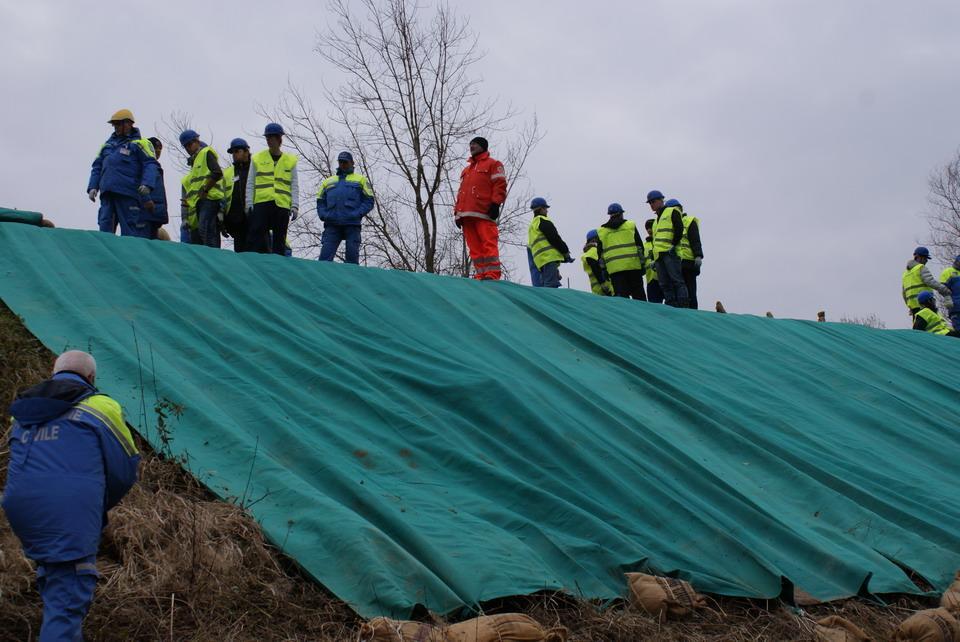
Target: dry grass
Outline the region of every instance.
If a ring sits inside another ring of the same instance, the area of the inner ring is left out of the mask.
[[[144,454],[140,482],[110,515],[111,522],[104,534],[98,564],[103,576],[84,630],[90,640],[358,640],[359,618],[343,603],[304,576],[292,562],[266,543],[256,523],[236,505],[218,501],[173,461],[162,458],[141,443]],[[855,599],[795,611],[780,603],[722,598],[684,621],[660,621],[621,602],[610,605],[553,593],[491,601],[484,606],[488,613],[515,611],[527,613],[546,626],[566,625],[572,641],[670,640],[700,641],[813,640],[813,620],[834,614],[848,618],[879,640],[888,639],[896,625],[915,610],[934,605],[932,600],[900,597],[885,608]],[[40,599],[35,589],[32,565],[22,555],[17,541],[0,513],[0,640],[35,640],[40,619]],[[54,357],[0,303],[0,403],[4,409],[17,389],[46,378]],[[5,477],[7,455],[6,434],[0,444],[0,484]]]

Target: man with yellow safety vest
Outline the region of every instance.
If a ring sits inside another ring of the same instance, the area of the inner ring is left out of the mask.
[[[917,299],[920,293],[926,291],[936,291],[945,296],[950,296],[950,290],[944,285],[937,281],[926,265],[930,258],[930,253],[927,247],[919,246],[914,251],[912,260],[908,261],[905,272],[902,277],[902,298],[913,315],[922,307]]]
[[[653,254],[652,232],[655,219],[647,219],[645,223],[646,236],[644,242],[644,250],[646,262],[645,276],[647,287],[647,298],[648,302],[659,304],[663,303],[663,293],[658,281]]]
[[[666,206],[664,196],[659,190],[652,190],[647,195],[647,204],[657,214],[653,227],[653,250],[658,280],[664,296],[664,301],[667,305],[685,308],[689,304],[687,288],[682,275],[679,247],[683,236],[683,226],[682,213],[678,208]]]
[[[952,265],[943,270],[940,277],[941,283],[950,290],[951,296],[945,297],[944,302],[949,312],[951,322],[954,330],[960,331],[960,255],[956,255]]]
[[[268,123],[265,128],[264,135],[268,148],[253,155],[247,181],[245,201],[248,221],[248,247],[250,251],[283,255],[286,253],[285,243],[289,223],[297,218],[299,207],[299,192],[297,168],[298,156],[281,150],[284,133],[283,127],[277,123]]]
[[[185,190],[184,200],[188,210],[187,217],[188,226],[191,231],[191,243],[220,248],[219,213],[223,192],[222,188],[223,172],[219,164],[218,156],[213,148],[201,141],[198,133],[190,128],[180,134],[179,141],[189,155],[188,162],[190,170],[182,183]]]
[[[925,290],[920,293],[917,298],[920,308],[915,312],[914,317],[913,329],[928,332],[935,334],[956,337],[960,337],[960,332],[950,329],[947,323],[937,311],[935,295],[930,290]]]
[[[531,200],[530,207],[534,215],[528,229],[527,246],[533,257],[534,264],[541,274],[541,287],[559,288],[561,284],[561,276],[559,270],[560,264],[573,262],[568,247],[559,234],[556,228],[548,216],[549,205],[543,197],[536,197]]]
[[[613,296],[613,289],[599,256],[598,245],[599,233],[594,229],[587,232],[586,241],[581,258],[581,264],[590,281],[591,291],[595,294],[603,296]]]
[[[677,252],[681,262],[681,272],[688,295],[688,307],[692,309],[698,309],[697,290],[697,278],[700,274],[703,257],[698,218],[685,212],[681,203],[676,199],[670,199],[665,202],[666,207],[676,207],[682,213],[683,235]]]
[[[612,283],[614,296],[646,301],[643,278],[645,265],[643,242],[634,221],[624,219],[624,208],[618,203],[610,203],[607,212],[610,219],[598,229],[598,252]]]
[[[94,203],[100,193],[100,205],[98,213],[98,226],[100,231],[114,234],[119,223],[121,235],[147,238],[154,238],[155,226],[143,215],[153,213],[155,206],[152,196],[158,177],[158,167],[152,145],[149,141],[141,137],[140,131],[134,125],[134,117],[129,109],[121,109],[112,115],[108,121],[115,131],[101,147],[92,165],[87,187],[88,198]]]
[[[333,261],[341,242],[345,244],[344,259],[346,263],[359,264],[363,218],[372,210],[375,204],[374,193],[367,178],[356,172],[353,156],[349,151],[341,151],[338,156],[338,168],[336,174],[323,180],[318,190],[316,203],[318,216],[324,225],[321,241],[320,261]]]
[[[242,138],[233,138],[227,151],[232,157],[233,163],[224,170],[224,200],[221,205],[224,231],[233,238],[233,246],[234,252],[246,252],[248,248],[246,209],[245,204],[246,191],[251,158],[249,144]]]

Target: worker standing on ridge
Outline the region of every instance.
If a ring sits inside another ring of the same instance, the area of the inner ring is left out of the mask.
[[[608,207],[609,220],[598,229],[598,253],[603,262],[612,284],[614,295],[620,297],[631,297],[637,300],[646,301],[643,279],[645,263],[642,239],[634,221],[623,219],[624,210],[619,203],[612,203]]]
[[[568,247],[562,239],[548,215],[549,205],[543,197],[536,197],[531,200],[530,207],[534,214],[533,218],[528,228],[528,239],[527,246],[532,254],[536,268],[541,272],[541,287],[559,288],[561,284],[561,276],[559,270],[560,264],[573,262]]]
[[[907,263],[905,272],[902,277],[902,298],[912,314],[915,314],[921,307],[917,299],[920,293],[926,291],[936,291],[945,296],[950,296],[951,292],[946,286],[937,281],[927,266],[930,256],[928,248],[920,246],[915,249],[913,258]]]
[[[647,195],[647,203],[657,216],[653,226],[653,251],[658,279],[667,305],[684,308],[688,306],[688,292],[682,276],[680,258],[678,253],[683,234],[682,214],[678,208],[665,206],[664,195],[658,190],[652,190]]]
[[[663,293],[658,281],[653,254],[652,231],[655,219],[646,219],[645,224],[646,236],[644,242],[644,254],[646,263],[645,274],[645,278],[647,286],[647,299],[649,303],[663,304]]]
[[[362,223],[363,219],[373,208],[375,203],[374,194],[367,178],[356,172],[353,156],[349,151],[341,151],[338,156],[338,168],[336,174],[325,179],[321,183],[317,195],[317,213],[324,226],[321,240],[320,261],[333,261],[341,242],[345,242],[345,263],[359,264]]]
[[[96,364],[91,354],[71,349],[56,358],[52,378],[19,392],[8,410],[14,420],[9,443],[10,451],[6,485],[2,497],[2,507],[27,556],[37,564],[37,586],[44,605],[40,640],[82,640],[82,623],[93,598],[97,576],[96,556],[103,527],[107,525],[107,514],[136,483],[139,455],[119,404],[95,388]]]
[[[936,299],[934,293],[926,289],[918,295],[917,300],[920,306],[914,314],[913,329],[928,332],[935,334],[956,337],[960,337],[960,331],[951,330],[947,323],[938,312],[936,308]]]
[[[599,257],[598,246],[598,231],[595,229],[588,231],[586,237],[586,241],[581,258],[581,264],[590,281],[591,291],[595,294],[603,296],[613,296],[613,289]]]
[[[943,270],[940,279],[942,284],[950,290],[951,295],[944,299],[945,304],[949,312],[951,323],[954,330],[960,331],[960,255],[957,255],[952,265]]]
[[[181,133],[179,139],[181,144],[189,155],[188,163],[191,169],[185,181],[187,206],[190,210],[190,229],[196,231],[191,233],[191,242],[217,248],[221,247],[219,225],[220,202],[223,198],[223,174],[216,151],[212,147],[201,141],[198,133],[191,128]]]
[[[93,203],[100,193],[100,206],[98,214],[98,226],[100,231],[114,234],[119,223],[121,235],[152,238],[155,229],[152,224],[143,218],[141,208],[151,213],[155,206],[151,193],[157,179],[157,164],[150,142],[140,137],[140,131],[134,125],[134,117],[129,109],[121,109],[112,115],[108,122],[114,127],[114,133],[102,146],[93,162],[87,188],[88,197]]]
[[[499,280],[501,276],[501,264],[499,254],[499,234],[497,222],[507,195],[507,182],[503,164],[491,157],[488,150],[488,141],[482,137],[475,137],[469,142],[470,158],[462,173],[454,211],[456,226],[461,227],[474,269],[474,278],[481,280]]]
[[[683,235],[677,252],[681,262],[681,272],[688,296],[688,307],[692,309],[698,309],[697,292],[697,278],[700,273],[703,255],[699,226],[699,219],[685,212],[681,203],[676,199],[670,199],[665,202],[665,207],[675,207],[681,211],[683,226]]]
[[[144,219],[153,224],[151,238],[158,239],[158,233],[162,226],[169,222],[167,203],[164,180],[164,170],[159,161],[163,148],[161,140],[151,136],[148,140],[151,144],[157,163],[157,179],[148,197],[142,197],[153,201],[153,212],[146,209],[145,202],[141,203],[146,212]]]
[[[246,252],[248,248],[246,208],[246,191],[251,158],[249,144],[242,138],[233,138],[227,151],[232,157],[233,163],[224,170],[223,179],[224,200],[221,205],[224,231],[233,238],[233,246],[234,252]]]
[[[289,223],[298,217],[299,201],[299,189],[297,169],[298,156],[281,150],[284,132],[283,127],[277,123],[268,123],[263,131],[268,148],[253,155],[247,181],[245,200],[248,224],[247,230],[249,251],[285,255],[285,243]]]

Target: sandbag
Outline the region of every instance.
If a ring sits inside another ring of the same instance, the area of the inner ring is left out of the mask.
[[[960,570],[955,574],[955,580],[946,590],[941,597],[940,606],[956,614],[960,611]]]
[[[943,608],[922,610],[903,621],[894,633],[893,640],[903,642],[960,642],[960,624],[950,612]]]
[[[706,607],[706,598],[695,591],[690,583],[679,579],[654,576],[641,573],[626,573],[631,595],[631,604],[649,613],[658,617],[662,614],[675,617],[687,615],[697,608]]]
[[[446,635],[447,642],[564,642],[567,637],[567,629],[560,627],[545,630],[534,618],[521,614],[512,613],[478,617],[448,627]]]
[[[360,640],[364,642],[447,642],[442,628],[435,625],[417,622],[392,620],[384,617],[378,617],[370,620],[362,625],[360,631]]]
[[[818,620],[815,625],[814,635],[817,642],[871,642],[872,640],[863,630],[848,620],[839,616],[834,615]]]

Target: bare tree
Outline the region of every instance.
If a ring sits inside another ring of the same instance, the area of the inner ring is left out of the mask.
[[[190,114],[182,111],[174,111],[161,119],[159,125],[155,123],[156,136],[162,141],[164,150],[168,156],[176,159],[177,170],[185,171],[187,167],[188,154],[180,144],[179,137],[182,132],[192,128],[192,118]]]
[[[960,253],[960,150],[958,150],[953,159],[933,172],[929,179],[930,192],[928,199],[931,209],[928,218],[931,234],[931,243],[938,258],[949,263]]]
[[[842,323],[857,325],[879,329],[886,329],[886,325],[875,312],[862,317],[842,315],[839,320]]]
[[[471,264],[451,214],[461,169],[466,163],[468,139],[478,134],[491,139],[492,153],[505,164],[510,192],[499,221],[502,245],[519,245],[529,192],[515,186],[525,183],[524,167],[530,153],[542,137],[536,118],[517,127],[517,113],[509,107],[500,110],[496,99],[487,98],[473,69],[481,57],[476,37],[467,23],[446,4],[429,11],[412,0],[332,0],[331,11],[338,24],[317,36],[316,52],[345,79],[338,87],[323,90],[324,116],[319,115],[304,90],[291,84],[275,108],[259,108],[260,114],[283,122],[287,131],[286,143],[305,160],[306,173],[316,183],[333,173],[331,159],[340,148],[352,150],[358,169],[371,179],[377,204],[366,220],[362,259],[366,263],[403,270],[468,275]],[[298,248],[317,251],[320,228],[309,205],[291,231]]]

